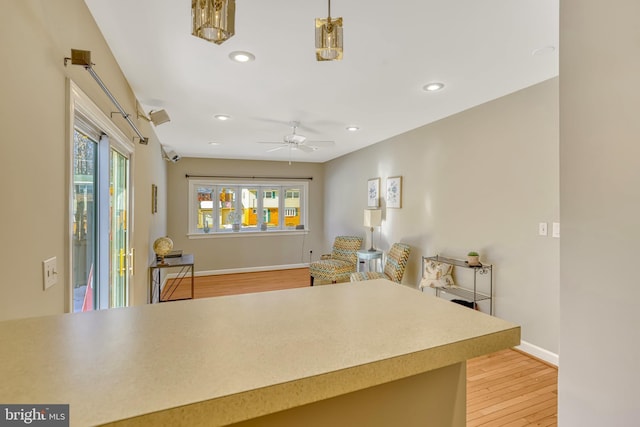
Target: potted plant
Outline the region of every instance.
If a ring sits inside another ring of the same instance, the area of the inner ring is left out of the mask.
[[[482,265],[479,260],[479,255],[476,251],[472,251],[467,254],[467,262],[469,266],[480,266]]]

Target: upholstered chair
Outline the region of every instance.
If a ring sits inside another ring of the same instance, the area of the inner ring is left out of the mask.
[[[355,272],[350,275],[350,282],[369,280],[383,278],[397,283],[401,283],[406,267],[411,249],[409,245],[401,243],[394,243],[388,253],[383,272],[382,273],[373,271],[367,272]]]
[[[351,273],[356,271],[358,259],[357,252],[362,246],[363,238],[355,236],[339,236],[335,238],[331,254],[322,255],[321,260],[310,263],[310,285],[314,286],[314,278],[331,281],[333,284],[342,281],[348,281]]]

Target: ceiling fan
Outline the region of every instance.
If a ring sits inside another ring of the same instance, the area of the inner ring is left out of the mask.
[[[291,133],[283,136],[283,141],[279,142],[259,141],[259,143],[266,144],[277,145],[266,152],[271,152],[283,149],[289,149],[290,154],[292,150],[297,150],[309,153],[317,150],[323,147],[329,147],[335,145],[335,141],[315,141],[309,140],[304,136],[297,133],[297,129],[301,124],[297,121],[291,121],[290,125],[292,129]]]

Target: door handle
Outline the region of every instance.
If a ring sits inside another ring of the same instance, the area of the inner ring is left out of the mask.
[[[134,253],[134,248],[131,248],[129,252],[129,273],[132,277],[134,274],[134,258],[135,260]]]
[[[124,274],[125,268],[125,266],[124,249],[120,249],[119,254],[119,274],[121,278]]]

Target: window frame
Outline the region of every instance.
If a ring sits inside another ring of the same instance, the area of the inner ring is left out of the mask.
[[[246,236],[251,235],[257,236],[283,234],[300,234],[309,232],[308,217],[309,183],[305,181],[300,181],[256,179],[218,179],[188,178],[188,208],[187,237],[192,238],[205,238]],[[244,210],[255,210],[262,217],[265,211],[264,202],[264,197],[267,192],[273,197],[272,191],[277,189],[278,207],[278,226],[270,226],[265,230],[260,226],[263,221],[259,218],[255,225],[241,225],[239,231],[234,231],[232,227],[221,226],[218,202],[222,188],[231,189],[237,194],[232,209],[243,212],[243,201],[242,196],[244,192],[250,193],[257,189],[256,206],[249,205],[244,206]],[[205,232],[200,221],[198,189],[203,187],[211,189],[211,196],[213,203],[211,217],[212,223],[209,228],[209,232]],[[299,195],[299,204],[298,209],[300,213],[299,225],[293,226],[287,226],[285,222],[285,209],[291,208],[286,203],[286,194],[294,189]]]

